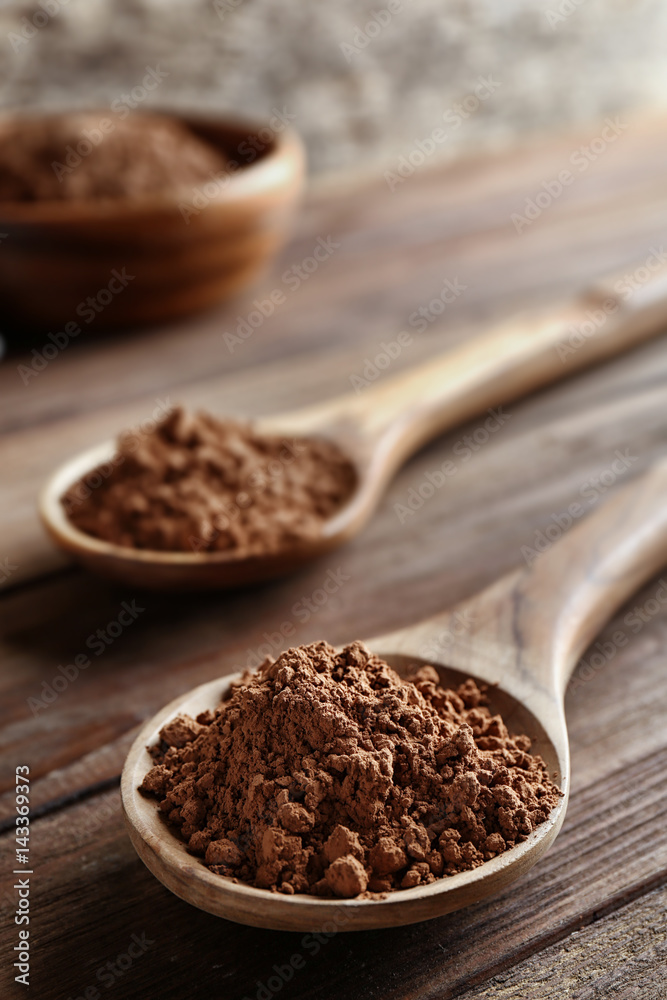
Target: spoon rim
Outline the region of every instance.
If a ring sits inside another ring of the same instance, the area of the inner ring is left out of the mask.
[[[186,845],[166,824],[158,811],[156,800],[139,793],[139,785],[154,763],[147,749],[157,743],[160,729],[180,713],[194,714],[217,707],[232,683],[241,678],[243,672],[236,672],[199,685],[173,699],[144,724],[132,744],[122,771],[121,794],[124,817],[135,849],[155,877],[182,898],[208,912],[224,917],[226,908],[234,913],[227,918],[252,925],[278,929],[312,930],[314,915],[325,922],[342,909],[358,919],[358,926],[345,929],[358,930],[400,925],[428,919],[423,910],[431,904],[436,911],[430,916],[437,916],[486,897],[493,891],[474,894],[479,883],[498,884],[499,889],[529,869],[550,846],[560,829],[567,807],[567,784],[559,786],[563,794],[545,822],[539,825],[524,841],[474,869],[437,879],[428,885],[394,891],[385,897],[365,899],[324,899],[307,894],[286,895],[255,887],[211,872],[200,858],[188,853]],[[169,884],[169,874],[187,873],[187,887],[182,894]],[[457,897],[471,890],[474,898],[457,903]],[[388,907],[396,911],[396,918],[386,919]],[[503,878],[510,870],[515,871],[511,878]],[[213,897],[202,904],[202,897]]]

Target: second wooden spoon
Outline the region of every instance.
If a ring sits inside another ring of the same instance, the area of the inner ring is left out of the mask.
[[[231,587],[281,576],[352,538],[367,523],[392,476],[408,456],[434,436],[477,415],[638,344],[667,326],[667,267],[662,267],[630,294],[617,290],[626,287],[619,276],[611,276],[555,311],[519,317],[420,366],[366,388],[358,394],[340,396],[320,404],[257,422],[258,430],[277,435],[328,438],[337,443],[356,466],[358,481],[351,498],[335,517],[324,523],[320,536],[284,550],[246,557],[233,552],[161,552],[121,547],[82,533],[69,520],[59,499],[68,488],[115,453],[114,442],[106,442],[69,460],[52,475],[40,498],[40,515],[53,541],[90,570],[132,585],[160,589],[187,589]]]

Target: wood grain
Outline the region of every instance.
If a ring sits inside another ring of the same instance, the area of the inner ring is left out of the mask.
[[[436,440],[400,471],[367,531],[338,554],[279,584],[227,596],[154,597],[139,618],[48,709],[33,716],[27,702],[118,613],[120,601],[144,598],[67,570],[38,528],[33,501],[47,471],[70,454],[148,416],[163,396],[226,413],[273,413],[341,393],[385,340],[410,327],[409,316],[456,276],[470,287],[395,360],[390,375],[466,338],[483,323],[572,293],[598,275],[648,254],[667,229],[667,136],[649,123],[632,127],[525,232],[517,235],[508,217],[564,165],[583,137],[568,136],[490,160],[419,173],[391,197],[381,177],[311,192],[292,242],[261,286],[233,305],[188,323],[113,337],[93,336],[62,353],[30,386],[21,385],[13,356],[0,367],[2,493],[0,555],[17,566],[4,581],[0,683],[1,763],[5,778],[19,761],[34,767],[35,807],[48,813],[35,822],[41,881],[38,970],[54,996],[76,996],[95,980],[97,966],[127,949],[131,934],[147,931],[157,942],[116,986],[117,995],[181,997],[195,971],[200,995],[242,996],[292,952],[290,936],[245,930],[207,917],[171,897],[141,868],[122,829],[114,785],[127,747],[142,721],[179,692],[237,668],[286,621],[294,624],[293,643],[324,637],[335,643],[405,625],[469,595],[522,561],[522,551],[574,501],[590,506],[583,494],[621,451],[632,459],[618,486],[664,452],[667,340],[663,338],[513,405],[501,431],[463,461],[461,443],[479,427],[475,421]],[[574,788],[565,829],[542,864],[496,903],[413,928],[360,936],[339,935],[322,948],[283,996],[454,996],[466,991],[587,926],[593,936],[605,911],[632,927],[631,904],[664,880],[664,752],[666,618],[662,606],[635,633],[624,618],[656,595],[656,580],[616,616],[600,641],[625,628],[630,641],[590,674],[578,667],[567,697]],[[253,298],[281,285],[281,274],[310,253],[318,235],[331,235],[341,246],[236,353],[230,354],[220,336],[251,308]],[[459,468],[448,484],[401,524],[394,507],[448,458]],[[292,610],[340,566],[350,579],[307,621]],[[611,951],[605,960],[619,990],[632,987],[633,970]],[[532,965],[525,976],[528,990],[542,974]],[[554,994],[562,985],[555,964]]]
[[[464,1000],[524,1000],[529,981],[531,1000],[552,1000],[555,992],[560,991],[566,996],[576,996],[578,1000],[596,1000],[602,995],[608,1000],[622,1000],[627,997],[640,997],[658,1000],[667,960],[667,927],[665,921],[667,906],[667,887],[661,886],[583,930],[574,930],[565,941],[551,946],[505,973],[495,976],[484,985],[461,994]]]

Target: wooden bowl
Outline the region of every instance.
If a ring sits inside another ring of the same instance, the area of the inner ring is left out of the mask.
[[[0,257],[0,303],[4,325],[61,333],[68,324],[76,323],[80,331],[95,329],[165,321],[214,305],[249,284],[285,240],[289,219],[302,187],[305,158],[298,135],[286,128],[281,132],[256,123],[199,116],[176,116],[200,136],[240,165],[220,178],[171,195],[98,201],[0,202],[0,232],[3,236]],[[91,320],[85,303],[88,296],[105,298],[115,272],[132,277]]]

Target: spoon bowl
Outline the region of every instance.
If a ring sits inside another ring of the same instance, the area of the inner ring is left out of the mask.
[[[366,453],[362,443],[347,422],[334,420],[326,433],[319,433],[320,407],[315,414],[305,410],[276,419],[257,422],[255,426],[262,433],[287,437],[295,436],[326,437],[340,447],[355,467],[357,479],[353,493],[339,512],[325,523],[319,536],[292,544],[289,548],[251,555],[239,554],[234,550],[207,552],[168,552],[120,546],[95,537],[78,529],[68,516],[61,499],[70,487],[84,478],[95,488],[90,473],[113,460],[116,448],[111,440],[80,453],[57,469],[44,486],[37,506],[43,525],[55,544],[91,571],[121,582],[157,590],[183,590],[236,587],[271,579],[287,574],[345,542],[359,530],[377,502],[386,478],[376,473],[372,457]]]
[[[503,415],[493,409],[536,388],[625,349],[658,332],[667,317],[667,268],[660,270],[627,301],[617,295],[617,306],[594,337],[585,340],[563,365],[558,349],[569,348],[573,329],[596,303],[612,301],[613,278],[557,310],[516,319],[406,372],[323,403],[256,422],[257,431],[280,436],[323,437],[338,445],[357,470],[357,486],[343,507],[323,525],[319,536],[278,551],[243,556],[233,552],[160,552],[118,546],[82,533],[70,522],[60,500],[65,490],[114,455],[113,443],[101,444],[70,459],[53,474],[42,492],[39,504],[40,516],[52,540],[69,555],[93,571],[131,585],[157,589],[185,590],[234,587],[282,576],[353,538],[371,517],[390,479],[409,456],[438,433],[484,413],[484,428],[496,428]]]
[[[557,751],[539,722],[519,702],[498,689],[489,703],[492,711],[511,712],[519,731],[534,735],[533,751],[543,755],[553,779],[565,794],[546,822],[519,845],[479,867],[424,886],[393,892],[384,899],[322,899],[307,895],[284,896],[216,875],[199,859],[188,853],[185,843],[175,836],[159,813],[155,801],[144,797],[137,789],[154,763],[146,747],[157,744],[161,728],[181,713],[193,716],[218,706],[227,689],[242,675],[234,674],[200,686],[171,702],[141,730],[130,752],[123,771],[122,796],[125,820],[134,848],[151,872],[178,897],[212,914],[252,926],[292,931],[312,931],[332,924],[346,930],[363,930],[414,923],[451,912],[499,890],[531,867],[554,841],[565,815],[566,799]],[[421,661],[377,651],[400,672],[407,666],[419,666]],[[438,668],[444,684],[459,684],[468,676],[447,668]]]
[[[153,762],[146,748],[157,743],[161,728],[178,713],[194,715],[217,706],[225,690],[239,674],[207,683],[172,702],[144,726],[133,744],[123,770],[121,789],[126,822],[134,847],[151,871],[178,896],[209,912],[250,925],[285,930],[313,930],[333,921],[334,926],[360,930],[405,924],[438,916],[489,897],[527,871],[551,845],[565,817],[570,782],[569,750],[563,703],[565,688],[573,666],[606,621],[631,594],[667,561],[667,462],[663,461],[618,491],[595,512],[572,529],[528,568],[516,570],[461,604],[419,624],[368,641],[367,645],[405,675],[411,667],[428,663],[438,667],[443,682],[450,685],[469,677],[489,685],[490,707],[501,714],[511,734],[525,733],[532,739],[532,752],[541,755],[563,796],[547,818],[523,842],[472,870],[376,898],[331,901],[300,894],[285,896],[238,883],[210,872],[162,822],[154,801],[144,799],[137,789]]]
[[[305,541],[286,550],[240,557],[234,550],[215,552],[169,552],[138,549],[116,545],[80,531],[69,518],[61,500],[64,493],[90,471],[111,460],[115,452],[114,442],[110,441],[81,453],[58,469],[47,482],[39,499],[39,514],[48,534],[57,546],[90,571],[106,578],[152,590],[189,590],[237,587],[285,575],[343,542],[354,532],[352,526],[342,517],[339,528],[330,521],[330,532],[313,541]]]

